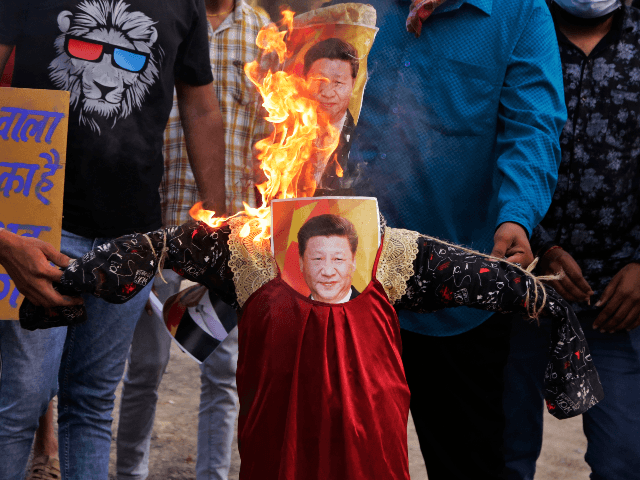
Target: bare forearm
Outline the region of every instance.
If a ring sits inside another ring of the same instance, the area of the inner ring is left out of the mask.
[[[215,210],[217,214],[226,213],[225,202],[226,191],[225,186],[225,154],[224,129],[222,118],[212,85],[200,87],[187,87],[177,88],[181,120],[189,159],[200,195],[207,209]]]
[[[13,49],[13,46],[8,45],[0,44],[0,75],[4,71],[5,67]]]

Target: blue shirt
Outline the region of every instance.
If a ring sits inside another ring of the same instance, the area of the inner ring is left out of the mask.
[[[378,196],[381,211],[391,226],[411,229],[487,253],[492,251],[495,228],[505,221],[518,222],[530,232],[547,212],[556,183],[560,154],[558,138],[566,119],[560,58],[553,22],[544,0],[451,0],[440,6],[423,25],[422,35],[418,38],[406,31],[405,23],[410,4],[410,0],[367,0],[376,8],[379,30],[368,59],[369,78],[350,156],[357,194]],[[404,312],[400,314],[401,327],[415,332],[439,336],[454,335],[471,329],[486,320],[491,314],[461,307],[427,315]]]

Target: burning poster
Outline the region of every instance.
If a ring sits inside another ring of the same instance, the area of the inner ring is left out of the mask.
[[[284,64],[284,71],[301,77],[306,81],[310,97],[317,102],[318,114],[325,117],[331,127],[320,132],[315,142],[319,149],[307,166],[308,176],[313,176],[317,196],[344,193],[349,186],[348,165],[349,152],[355,128],[358,122],[363,93],[367,78],[367,57],[377,32],[375,10],[368,5],[356,4],[341,4],[316,10],[294,17],[292,29],[286,39],[289,57]]]
[[[56,249],[60,247],[65,158],[66,154],[69,92],[10,88],[0,88],[0,226],[17,235],[36,238],[51,243]],[[17,320],[20,294],[4,269],[0,265],[0,320]]]
[[[337,127],[357,124],[367,77],[367,57],[377,32],[375,10],[369,5],[351,3],[322,8],[293,17],[293,27],[286,40],[289,57],[285,62],[284,71],[295,74],[311,82],[312,96],[318,103],[319,108],[329,116],[332,124]],[[349,119],[342,124],[338,123],[345,118]]]
[[[258,89],[263,100],[263,106],[268,114],[266,118],[274,127],[270,136],[255,145],[264,181],[256,185],[262,197],[262,205],[257,209],[245,204],[244,212],[238,212],[233,216],[244,215],[257,220],[247,224],[241,233],[242,238],[250,235],[258,243],[270,236],[271,200],[342,194],[346,195],[342,185],[328,184],[322,189],[324,178],[343,179],[348,152],[339,160],[336,151],[340,143],[341,131],[332,124],[329,111],[322,108],[319,101],[314,98],[313,89],[331,81],[320,73],[305,78],[305,55],[310,72],[316,59],[325,53],[309,54],[313,47],[330,38],[349,43],[357,52],[358,66],[344,119],[341,125],[344,139],[349,142],[352,136],[343,128],[349,115],[357,124],[366,76],[366,58],[375,36],[375,11],[371,6],[360,4],[342,4],[316,10],[297,17],[290,11],[284,10],[282,28],[272,23],[259,32],[256,43],[263,51],[260,59],[245,66],[245,73]],[[216,228],[230,219],[216,216],[216,212],[203,209],[200,202],[189,211],[192,218]],[[353,76],[353,50],[343,62],[343,67]],[[333,107],[332,102],[326,102],[328,107]]]
[[[275,200],[272,204],[272,251],[284,281],[305,297],[326,303],[341,303],[354,298],[365,289],[371,280],[373,267],[380,242],[377,199],[373,198],[357,197],[322,198]]]

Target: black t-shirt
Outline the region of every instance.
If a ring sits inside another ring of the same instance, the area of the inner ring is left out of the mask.
[[[162,225],[158,189],[163,172],[162,146],[164,129],[171,109],[175,79],[197,86],[211,83],[213,79],[210,68],[206,15],[203,0],[1,0],[0,5],[0,44],[17,45],[12,87],[67,90],[71,92],[63,216],[63,228],[86,237],[115,237],[126,233],[150,231]]]

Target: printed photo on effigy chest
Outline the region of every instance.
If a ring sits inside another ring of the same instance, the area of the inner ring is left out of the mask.
[[[280,272],[284,281],[305,297],[326,303],[342,303],[354,298],[367,287],[372,278],[372,271],[380,241],[377,200],[373,198],[334,197],[276,200],[272,204],[272,249]]]

